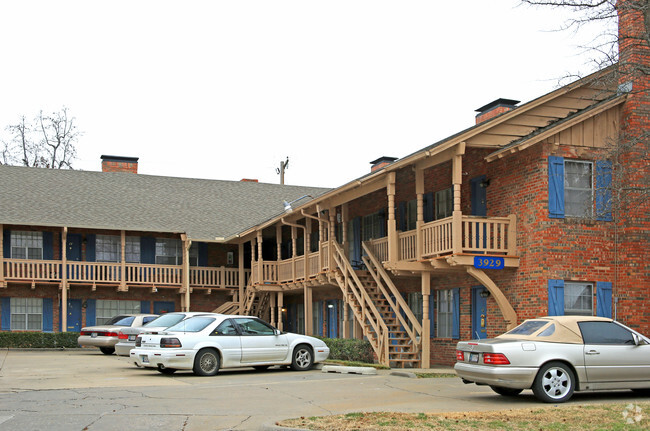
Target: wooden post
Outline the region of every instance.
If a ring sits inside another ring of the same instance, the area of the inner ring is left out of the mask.
[[[262,244],[263,240],[262,231],[258,229],[257,234],[257,240],[258,262],[258,279],[260,284],[264,284],[263,274],[263,267]]]
[[[127,291],[126,278],[126,274],[125,241],[126,243],[125,236],[125,232],[123,229],[121,232],[121,262],[120,285],[120,290]]]
[[[454,207],[452,214],[452,244],[453,254],[460,254],[462,251],[462,222],[461,199],[462,169],[462,154],[457,153],[454,157],[452,166],[453,196],[453,201]],[[462,149],[464,154],[464,143],[461,143]]]
[[[282,225],[277,223],[276,228],[276,244],[277,256],[277,260],[279,263],[282,259]]]
[[[507,246],[508,250],[508,255],[513,256],[517,256],[518,251],[517,250],[517,220],[516,215],[512,214],[508,216],[509,220],[508,232],[507,234],[508,242]]]
[[[276,312],[276,299],[277,293],[275,292],[269,292],[270,294],[269,302],[270,312],[270,320],[271,318],[270,324],[275,327],[277,327],[276,320],[277,313]]]
[[[349,307],[344,298],[343,302],[342,303],[343,313],[341,332],[341,337],[345,339],[350,338],[349,329]]]
[[[333,242],[335,239],[335,221],[336,211],[334,207],[334,209],[330,208],[328,212],[329,212],[329,217],[328,240],[328,254],[327,265],[330,272],[334,270],[333,259],[333,251],[334,247]]]
[[[423,252],[423,237],[422,230],[424,222],[423,196],[424,192],[424,176],[423,169],[416,169],[415,174],[415,184],[417,200],[416,236],[416,259],[421,260]]]
[[[312,289],[304,282],[304,301],[305,335],[313,335],[313,320],[312,316],[313,312],[312,305]]]
[[[3,226],[4,225],[0,224],[0,288],[6,287],[6,283],[4,277],[4,257],[3,253],[4,251],[4,247],[3,240],[4,242]]]
[[[422,272],[421,279],[422,296],[423,306],[422,332],[421,335],[421,368],[429,368],[430,364],[430,349],[431,345],[430,336],[431,338],[430,329],[430,321],[429,316],[430,312],[429,308],[430,290],[431,279],[429,272]]]
[[[396,176],[395,172],[390,172],[387,176],[387,186],[388,208],[387,232],[388,234],[388,260],[391,262],[397,262],[399,259],[399,241],[397,232],[397,228],[395,216],[395,196],[396,190],[395,186]]]
[[[189,261],[189,252],[191,245],[191,240],[189,240],[185,234],[181,234],[181,238],[183,242],[182,271],[182,286],[184,290],[184,306],[183,311],[190,312],[190,286],[189,279],[190,281],[189,272],[190,268]]]
[[[283,331],[283,307],[284,309],[283,300],[283,292],[277,292],[277,308],[278,312],[277,329]]]
[[[244,292],[246,284],[244,266],[244,244],[240,243],[238,246],[238,273],[239,275],[238,280],[239,298],[238,296],[239,308],[239,315],[243,314],[245,296]]]
[[[297,243],[297,229],[295,226],[291,226],[291,233],[292,255],[292,282],[295,282],[297,273],[296,272],[296,265]]]
[[[67,332],[67,303],[68,295],[67,288],[68,290],[67,281],[67,248],[68,250],[67,238],[68,228],[63,226],[62,239],[62,248],[61,246],[62,254],[61,258],[62,262],[61,287],[62,291],[61,298],[61,314],[60,318],[61,322],[61,332]]]

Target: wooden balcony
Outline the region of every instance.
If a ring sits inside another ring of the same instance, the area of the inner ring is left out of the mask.
[[[65,273],[68,283],[119,285],[124,283],[129,286],[182,287],[183,266],[126,263],[123,268],[121,263],[89,262],[66,262],[65,267]],[[35,282],[49,282],[60,283],[63,279],[64,264],[60,261],[11,259],[2,260],[3,270],[2,274],[5,281]],[[189,282],[191,288],[239,288],[239,272],[238,268],[212,267],[190,267]],[[250,270],[245,270],[246,284],[250,276]],[[124,278],[121,272],[124,267]]]
[[[305,256],[296,256],[291,258],[278,261],[269,261],[253,262],[251,272],[252,284],[257,285],[269,284],[276,285],[280,285],[302,281],[309,278],[313,278],[322,273],[329,270],[329,244],[323,241],[320,245],[320,251],[316,252],[311,252],[306,255],[307,263],[305,266]]]

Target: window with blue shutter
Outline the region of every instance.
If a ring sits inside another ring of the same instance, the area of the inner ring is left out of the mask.
[[[609,161],[596,161],[596,188],[595,192],[596,204],[596,219],[603,221],[612,221],[612,192],[611,188],[612,174],[612,163]]]
[[[144,314],[146,314],[150,313],[151,308],[150,301],[144,300],[142,301],[140,301],[140,312]]]
[[[11,234],[9,229],[4,229],[3,232],[3,257],[6,259],[11,258]]]
[[[596,282],[597,302],[597,316],[611,318],[612,316],[612,282]]]
[[[560,280],[548,279],[548,316],[560,316],[564,315],[564,280]]]
[[[198,244],[198,266],[203,267],[207,267],[208,265],[208,243],[201,242],[199,243]]]
[[[53,302],[52,298],[43,298],[42,308],[42,320],[43,318],[42,324],[43,332],[53,332]]]
[[[86,234],[86,261],[91,262],[95,262],[96,260],[96,235],[94,234]]]
[[[564,157],[548,156],[548,165],[549,187],[548,191],[549,211],[549,218],[564,218]]]
[[[452,339],[460,339],[460,289],[456,288],[452,290],[453,300],[452,307],[453,305],[452,318]]]
[[[140,239],[141,245],[141,262],[144,264],[155,264],[156,245],[156,241],[155,237],[142,236]]]
[[[430,330],[430,338],[435,338],[435,306],[434,295],[432,294],[430,295],[429,296],[429,308]]]
[[[2,297],[0,303],[0,311],[1,315],[0,322],[0,329],[4,331],[9,331],[11,328],[11,299],[8,297]]]

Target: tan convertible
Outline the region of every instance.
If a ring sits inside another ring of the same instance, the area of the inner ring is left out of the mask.
[[[511,331],[491,339],[464,341],[457,344],[455,371],[464,382],[490,386],[496,393],[506,396],[514,396],[530,388],[538,399],[545,402],[560,403],[568,400],[575,391],[618,389],[631,389],[643,394],[650,394],[650,339],[612,319],[597,317],[575,316],[554,316],[526,320]]]

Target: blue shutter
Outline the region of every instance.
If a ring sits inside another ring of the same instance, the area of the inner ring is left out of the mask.
[[[89,262],[95,262],[96,260],[96,235],[94,234],[87,234],[86,237],[86,261]]]
[[[140,238],[141,244],[141,262],[144,264],[155,264],[155,253],[156,241],[155,237],[149,237],[143,236]]]
[[[381,209],[378,214],[380,227],[380,231],[379,234],[382,238],[386,236],[386,209]]]
[[[460,289],[456,288],[452,290],[453,301],[452,306],[453,307],[452,314],[452,339],[460,339]]]
[[[317,303],[316,301],[317,309],[317,324],[318,326],[316,331],[315,331],[317,335],[321,336],[325,335],[323,333],[323,307],[324,301],[318,301]]]
[[[597,282],[597,316],[612,318],[612,282]]]
[[[407,202],[403,201],[404,202],[399,202],[398,206],[399,220],[398,230],[405,232],[407,227],[406,210],[407,206]]]
[[[362,265],[361,254],[362,254],[361,243],[361,217],[358,216],[353,219],[353,250],[352,263],[353,267],[358,268]]]
[[[548,193],[549,209],[549,218],[564,218],[564,158],[561,157],[549,156],[548,161],[549,187]]]
[[[435,324],[434,320],[435,316],[435,306],[434,295],[432,294],[430,295],[429,296],[429,308],[430,330],[430,337],[433,338],[435,337]]]
[[[150,301],[144,300],[143,300],[139,302],[141,302],[140,308],[140,312],[146,314],[150,313]]]
[[[0,330],[7,331],[11,330],[11,314],[10,297],[1,297],[0,310],[1,315]]]
[[[434,220],[434,196],[433,192],[424,194],[423,199],[424,221],[425,223],[430,222]]]
[[[203,267],[207,267],[208,265],[208,243],[201,242],[199,243],[198,244],[198,266]]]
[[[595,192],[596,202],[596,219],[603,221],[612,221],[612,193],[611,189],[612,173],[612,163],[609,161],[596,161],[596,188]]]
[[[4,228],[3,233],[3,256],[6,260],[7,259],[11,258],[11,235],[10,230]]]
[[[43,248],[43,260],[53,260],[54,247],[53,242],[53,232],[49,231],[42,232]]]
[[[560,316],[564,315],[564,280],[560,280],[548,279],[548,316]]]
[[[96,323],[96,300],[94,299],[89,299],[87,300],[86,301],[86,326],[94,326]]]
[[[42,311],[42,317],[43,321],[42,325],[43,329],[43,332],[53,332],[53,302],[52,298],[43,298]]]

